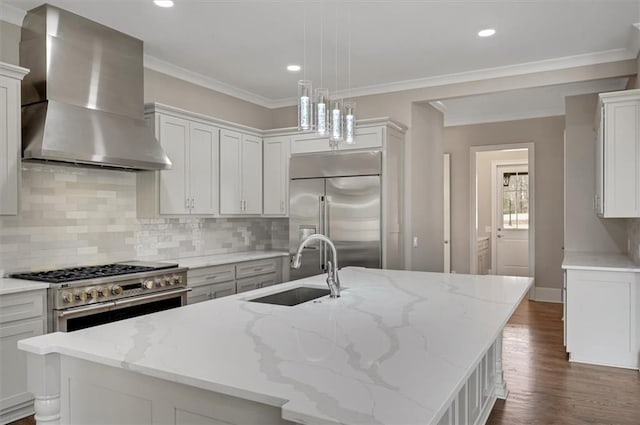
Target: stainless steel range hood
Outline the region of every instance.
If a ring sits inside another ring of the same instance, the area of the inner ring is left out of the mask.
[[[32,70],[22,84],[22,143],[24,160],[41,160],[137,170],[169,169],[171,162],[144,121],[143,46],[142,41],[56,7],[46,4],[29,11],[24,19],[20,47],[20,65]]]

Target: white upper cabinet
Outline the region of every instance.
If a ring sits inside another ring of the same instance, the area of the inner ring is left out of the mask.
[[[596,120],[597,133],[596,156],[596,197],[594,203],[598,214],[603,217],[640,217],[640,90],[628,90],[619,92],[603,93],[599,95],[599,105]]]
[[[290,141],[290,137],[286,136],[265,138],[263,144],[263,191],[264,195],[263,206],[263,215],[286,216],[288,213],[288,192]]]
[[[17,215],[19,210],[19,196],[21,141],[21,114],[20,110],[21,102],[20,82],[29,70],[0,62],[0,194],[0,215]]]
[[[214,215],[218,214],[218,188],[219,184],[218,180],[219,162],[219,129],[211,126],[198,123],[190,123],[190,130],[189,159],[189,191],[191,199],[190,206],[192,214],[206,215]]]
[[[291,154],[295,154],[331,151],[331,146],[328,137],[319,136],[314,133],[303,133],[292,136],[291,145]],[[338,150],[343,150],[364,149],[381,148],[383,143],[382,128],[366,127],[364,128],[356,128],[355,144],[348,144],[341,142]]]
[[[171,169],[160,171],[160,214],[189,214],[189,200],[187,166],[187,157],[189,130],[189,123],[187,120],[166,116],[158,115],[160,131],[157,136],[165,152],[170,159],[172,164]]]
[[[230,130],[222,130],[220,141],[220,214],[261,214],[262,210],[262,139],[259,137]]]
[[[139,216],[175,215],[191,215],[214,216],[218,215],[219,129],[214,126],[169,114],[154,112],[146,118],[155,127],[155,134],[172,163],[171,169],[159,171],[141,172],[137,173],[137,207]]]

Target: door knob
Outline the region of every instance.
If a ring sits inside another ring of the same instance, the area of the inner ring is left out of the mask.
[[[496,235],[497,238],[503,238],[503,235]]]

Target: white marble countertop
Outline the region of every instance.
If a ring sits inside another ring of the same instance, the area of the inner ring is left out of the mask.
[[[339,274],[344,288],[340,299],[320,298],[321,302],[309,302],[292,307],[249,302],[245,300],[305,284],[326,288],[322,275],[70,333],[55,333],[20,341],[19,348],[39,354],[58,353],[246,399],[281,407],[283,419],[306,424],[429,424],[441,416],[486,351],[493,343],[534,281],[530,278],[392,271],[345,267]]]
[[[625,254],[603,253],[571,252],[565,252],[562,267],[564,269],[596,270],[607,271],[640,272],[640,265],[634,264],[632,260]]]
[[[43,289],[49,288],[49,283],[21,279],[7,278],[0,278],[0,295]]]
[[[167,262],[178,263],[181,267],[196,268],[206,267],[227,264],[256,260],[278,257],[290,255],[285,251],[244,251],[246,252],[241,252],[204,256],[182,258],[170,260],[163,260],[163,262]]]

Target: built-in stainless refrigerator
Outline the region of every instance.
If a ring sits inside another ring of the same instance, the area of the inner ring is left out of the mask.
[[[294,255],[301,240],[314,233],[324,234],[334,242],[337,250],[339,267],[358,266],[373,268],[381,268],[382,261],[381,242],[381,152],[333,152],[324,154],[312,154],[293,156],[290,162],[290,253]],[[325,271],[329,252],[328,248],[324,242],[316,241],[304,248],[300,269],[291,269],[291,280],[319,274]]]

